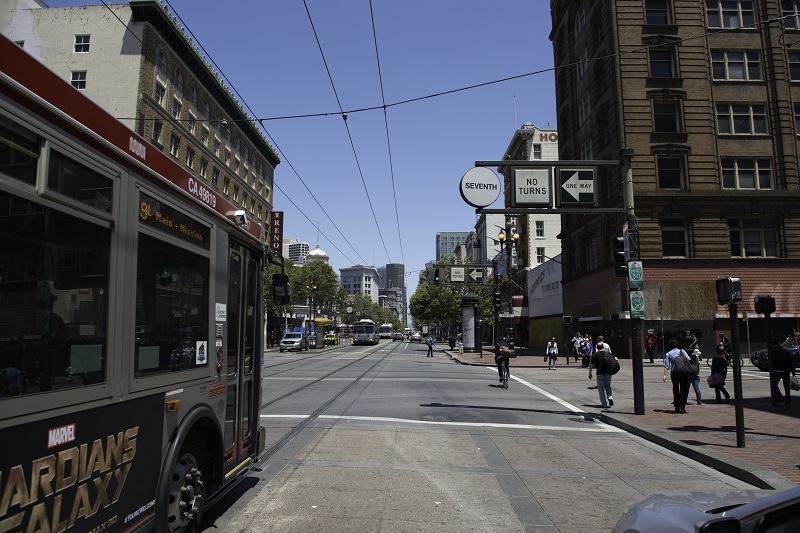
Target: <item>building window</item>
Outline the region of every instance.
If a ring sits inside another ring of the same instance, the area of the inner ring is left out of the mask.
[[[739,219],[733,218],[728,221],[730,234],[731,252],[731,257],[778,257],[777,223],[774,219],[767,219],[745,218]]]
[[[582,144],[581,149],[581,153],[580,160],[593,160],[592,140],[593,139],[589,138]]]
[[[230,186],[230,178],[225,177],[223,183],[223,192],[226,196],[227,195],[229,194]]]
[[[588,272],[597,268],[597,245],[595,237],[583,239],[582,244],[583,246],[584,272]]]
[[[234,185],[233,188],[233,200],[234,202],[238,202],[239,196],[239,187],[238,185]]]
[[[788,52],[789,69],[790,79],[792,81],[800,81],[800,52]]]
[[[216,157],[219,157],[220,153],[220,140],[216,137],[213,144],[213,151]]]
[[[173,74],[173,91],[177,98],[182,98],[183,83],[183,79],[182,72],[176,67]]]
[[[772,189],[772,182],[771,163],[770,159],[762,158],[755,159],[743,158],[724,158],[721,160],[723,183],[723,188],[728,189],[745,189],[749,190],[758,189]]]
[[[795,133],[796,135],[800,135],[800,104],[796,104],[794,108],[795,120],[795,126],[796,130]]]
[[[187,127],[190,133],[193,135],[195,134],[196,121],[196,117],[194,115],[190,114],[189,115],[187,123]]]
[[[664,25],[669,24],[669,12],[667,0],[645,0],[645,16],[646,24],[651,25]]]
[[[544,263],[546,258],[545,255],[545,248],[543,247],[537,247],[536,250],[536,260],[537,264],[542,264]]]
[[[189,99],[191,111],[196,114],[197,107],[198,101],[198,96],[196,88],[192,85],[189,90]]]
[[[685,257],[688,255],[687,250],[687,234],[685,221],[681,218],[661,218],[662,255],[665,257]]]
[[[542,158],[542,145],[540,144],[533,144],[532,149],[533,147],[533,159],[537,160],[541,160]],[[261,174],[261,170],[259,165],[258,175],[260,176]]]
[[[800,29],[800,1],[796,0],[782,0],[782,13],[783,17],[782,22],[786,29]]]
[[[166,89],[161,83],[157,82],[155,84],[154,98],[160,107],[164,107],[164,100]]]
[[[679,122],[678,107],[677,102],[662,102],[653,104],[654,132],[680,132]]]
[[[219,174],[219,170],[215,168],[213,168],[212,173],[212,178],[211,183],[213,187],[218,188]]]
[[[202,112],[205,126],[209,128],[210,122],[210,111],[209,104],[207,100],[202,101]]]
[[[163,126],[162,122],[155,121],[153,124],[153,128],[152,143],[160,147],[161,145],[161,137]]]
[[[747,26],[751,26],[755,23],[753,1],[749,0],[706,0],[706,12],[709,28],[739,28]]]
[[[167,64],[165,54],[163,49],[159,49],[156,54],[156,68],[162,75],[166,76],[167,70]]]
[[[589,93],[587,91],[582,97],[579,106],[579,125],[583,125],[588,119],[591,114],[591,106]]]
[[[760,62],[760,55],[758,51],[740,51],[712,50],[712,72],[714,80],[732,80],[745,81],[762,80],[762,76]]]
[[[181,115],[181,110],[182,106],[179,100],[177,99],[173,99],[172,106],[172,115],[174,118],[179,120]]]
[[[658,187],[664,189],[682,189],[683,183],[683,163],[681,158],[665,157],[658,156],[657,162]]]
[[[231,151],[228,149],[225,150],[224,158],[224,162],[226,166],[230,167]]]
[[[651,49],[649,52],[650,67],[649,74],[651,78],[671,78],[675,77],[674,68],[673,54],[672,50],[656,49]]]
[[[535,222],[535,236],[538,238],[542,238],[545,236],[544,227],[544,221],[538,220],[536,221]]]
[[[201,130],[201,143],[205,146],[209,145],[208,144],[209,136],[209,129],[205,126],[203,126]]]
[[[766,105],[761,104],[717,104],[716,109],[718,130],[720,134],[767,134],[767,129]]]
[[[186,153],[186,166],[192,169],[193,167],[194,160],[195,156],[195,151],[191,148],[187,148]]]
[[[74,53],[89,53],[90,35],[84,34],[74,35]]]
[[[20,48],[24,48],[24,40],[15,40],[17,41],[13,41],[15,45],[19,46]]]
[[[584,77],[585,74],[588,69],[588,53],[586,48],[584,47],[579,54],[578,61],[576,65],[577,79],[580,80]]]
[[[202,158],[201,157],[200,163],[200,167],[199,172],[200,176],[204,178],[205,179],[207,175],[207,165],[208,163],[206,159]]]
[[[575,25],[575,34],[579,35],[586,24],[586,2],[582,1],[578,9],[576,14]]]
[[[70,82],[73,87],[79,90],[86,90],[87,75],[87,71],[71,71],[71,78]]]
[[[173,156],[178,157],[180,138],[176,135],[172,134],[170,137],[170,152]]]

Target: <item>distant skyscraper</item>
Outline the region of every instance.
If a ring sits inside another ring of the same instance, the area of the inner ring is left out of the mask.
[[[286,257],[295,263],[305,263],[306,257],[309,253],[309,244],[305,242],[302,242],[296,239],[285,239],[283,245],[283,256]]]
[[[398,316],[405,325],[407,322],[407,305],[404,264],[395,263],[391,263],[384,266],[385,274],[382,279],[382,286],[386,289],[393,289],[401,291],[400,296],[401,305],[398,306]]]
[[[436,237],[436,260],[439,261],[444,257],[455,257],[456,253],[456,247],[461,244],[462,245],[466,242],[471,232],[437,232]]]

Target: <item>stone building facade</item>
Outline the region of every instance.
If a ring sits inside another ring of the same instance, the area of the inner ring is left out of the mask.
[[[800,39],[799,2],[772,0],[709,2],[701,0],[551,0],[560,159],[618,159],[620,148],[633,148],[633,187],[639,234],[639,254],[644,266],[645,330],[681,339],[689,329],[700,333],[703,350],[711,351],[717,333],[731,331],[727,306],[717,306],[714,289],[716,277],[729,276],[742,279],[741,339],[754,349],[766,343],[764,320],[754,312],[753,297],[772,294],[778,306],[771,325],[776,338],[796,329],[800,302],[800,287],[794,266],[800,255],[800,178],[797,137],[800,120],[800,52],[786,45]],[[623,215],[563,215],[562,221],[564,313],[573,317],[574,330],[604,335],[623,353],[630,353],[627,280],[615,277],[610,241],[622,232]],[[617,168],[600,170],[595,190],[599,207],[622,207],[622,180]]]

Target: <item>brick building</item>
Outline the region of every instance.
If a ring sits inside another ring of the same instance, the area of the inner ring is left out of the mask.
[[[680,337],[689,329],[702,333],[701,347],[710,353],[717,333],[731,330],[727,306],[716,305],[714,286],[718,276],[740,277],[744,296],[739,306],[742,352],[765,345],[764,319],[754,313],[753,297],[772,294],[778,307],[771,324],[776,337],[784,336],[797,327],[800,293],[796,263],[800,256],[800,180],[797,137],[800,120],[800,50],[787,44],[800,40],[800,2],[772,0],[737,1],[671,0],[551,0],[560,159],[616,159],[621,148],[633,148],[633,185],[645,284],[644,333],[651,329],[668,337]],[[562,220],[564,313],[573,317],[574,330],[604,335],[625,354],[630,352],[628,289],[625,279],[615,277],[611,248],[612,237],[622,232],[623,215],[563,215]],[[596,190],[600,207],[622,207],[620,172],[615,169],[600,170]]]

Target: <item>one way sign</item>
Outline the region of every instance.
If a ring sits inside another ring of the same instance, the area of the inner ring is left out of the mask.
[[[558,207],[583,206],[589,207],[593,206],[595,202],[594,189],[594,178],[595,174],[594,169],[559,169],[558,172],[560,187],[559,188],[559,203]]]

